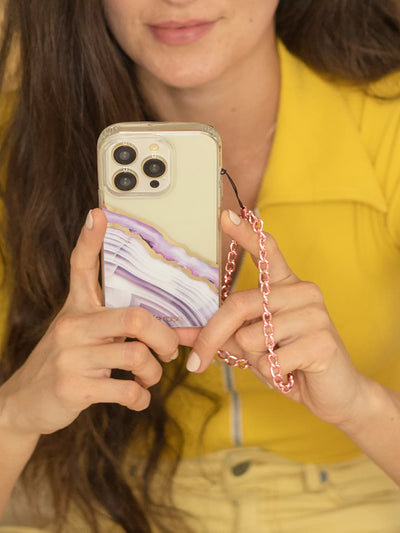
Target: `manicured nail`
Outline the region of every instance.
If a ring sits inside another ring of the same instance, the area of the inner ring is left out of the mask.
[[[171,360],[172,361],[177,359],[179,354],[179,349],[177,349],[171,357],[170,361]]]
[[[195,352],[191,352],[187,362],[186,367],[188,371],[193,372],[197,371],[200,367],[201,361],[199,357]]]
[[[229,210],[229,215],[230,219],[235,225],[239,225],[241,222],[241,218],[233,211]]]
[[[91,209],[88,213],[85,223],[85,225],[86,229],[91,230],[93,227],[93,219],[92,212]]]

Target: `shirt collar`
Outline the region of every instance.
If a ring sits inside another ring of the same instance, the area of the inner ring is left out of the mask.
[[[385,199],[377,181],[372,163],[369,159],[356,124],[338,86],[324,79],[287,51],[283,44],[279,43],[279,51],[281,63],[281,90],[277,126],[272,150],[259,198],[258,206],[262,209],[266,205],[311,202],[340,201],[353,201],[370,205],[383,212],[387,210]]]

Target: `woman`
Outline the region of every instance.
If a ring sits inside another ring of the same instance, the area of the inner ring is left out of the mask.
[[[4,208],[7,224],[4,247],[5,289],[9,302],[0,391],[1,509],[5,509],[3,523],[69,531],[185,531],[185,523],[195,531],[302,531],[346,531],[398,531],[400,493],[390,479],[361,454],[356,445],[395,480],[400,481],[397,447],[400,440],[398,356],[400,349],[397,324],[400,282],[400,161],[396,151],[400,105],[394,97],[397,78],[379,87],[371,83],[400,69],[398,3],[309,1],[301,4],[274,0],[129,0],[25,2],[12,0],[7,6],[2,58],[3,67],[16,32],[21,48],[21,76],[16,93],[4,99],[11,116],[3,145],[5,168]],[[250,226],[238,217],[233,191],[226,187],[222,220],[225,253],[233,237],[246,251],[233,293],[203,330],[171,330],[140,309],[104,309],[98,284],[98,257],[105,228],[105,217],[96,208],[95,146],[99,131],[112,122],[155,118],[164,121],[193,121],[212,124],[222,136],[225,166],[234,178],[244,205],[257,209],[283,251],[267,236],[271,278],[270,306],[275,330],[276,351],[283,375],[294,372],[294,388],[285,396],[272,389],[262,324],[262,301],[252,260],[258,256],[258,241]],[[219,347],[249,360],[252,370],[230,370],[226,364],[209,365]],[[18,478],[37,492],[24,513]],[[192,346],[185,376],[183,352],[176,359],[178,345]],[[277,41],[277,34],[298,57]]]

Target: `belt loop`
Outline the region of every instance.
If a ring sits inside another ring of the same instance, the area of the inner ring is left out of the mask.
[[[305,490],[309,492],[321,492],[323,489],[324,480],[323,479],[318,465],[312,464],[305,464],[303,468],[303,478]]]

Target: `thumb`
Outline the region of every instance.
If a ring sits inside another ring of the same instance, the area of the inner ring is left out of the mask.
[[[87,309],[89,304],[101,305],[98,280],[99,270],[99,254],[101,250],[107,224],[106,216],[101,209],[96,208],[89,212],[75,247],[71,254],[70,265],[70,292],[68,298],[69,302],[73,301],[73,305],[82,308]]]
[[[221,226],[224,232],[233,239],[237,241],[238,245],[242,247],[251,254],[254,262],[257,267],[260,257],[260,247],[259,236],[254,230],[251,224],[231,210],[221,213]],[[275,240],[270,234],[262,232],[265,237],[266,256],[269,264],[270,283],[274,283],[288,280],[295,281],[297,278],[288,265]]]

